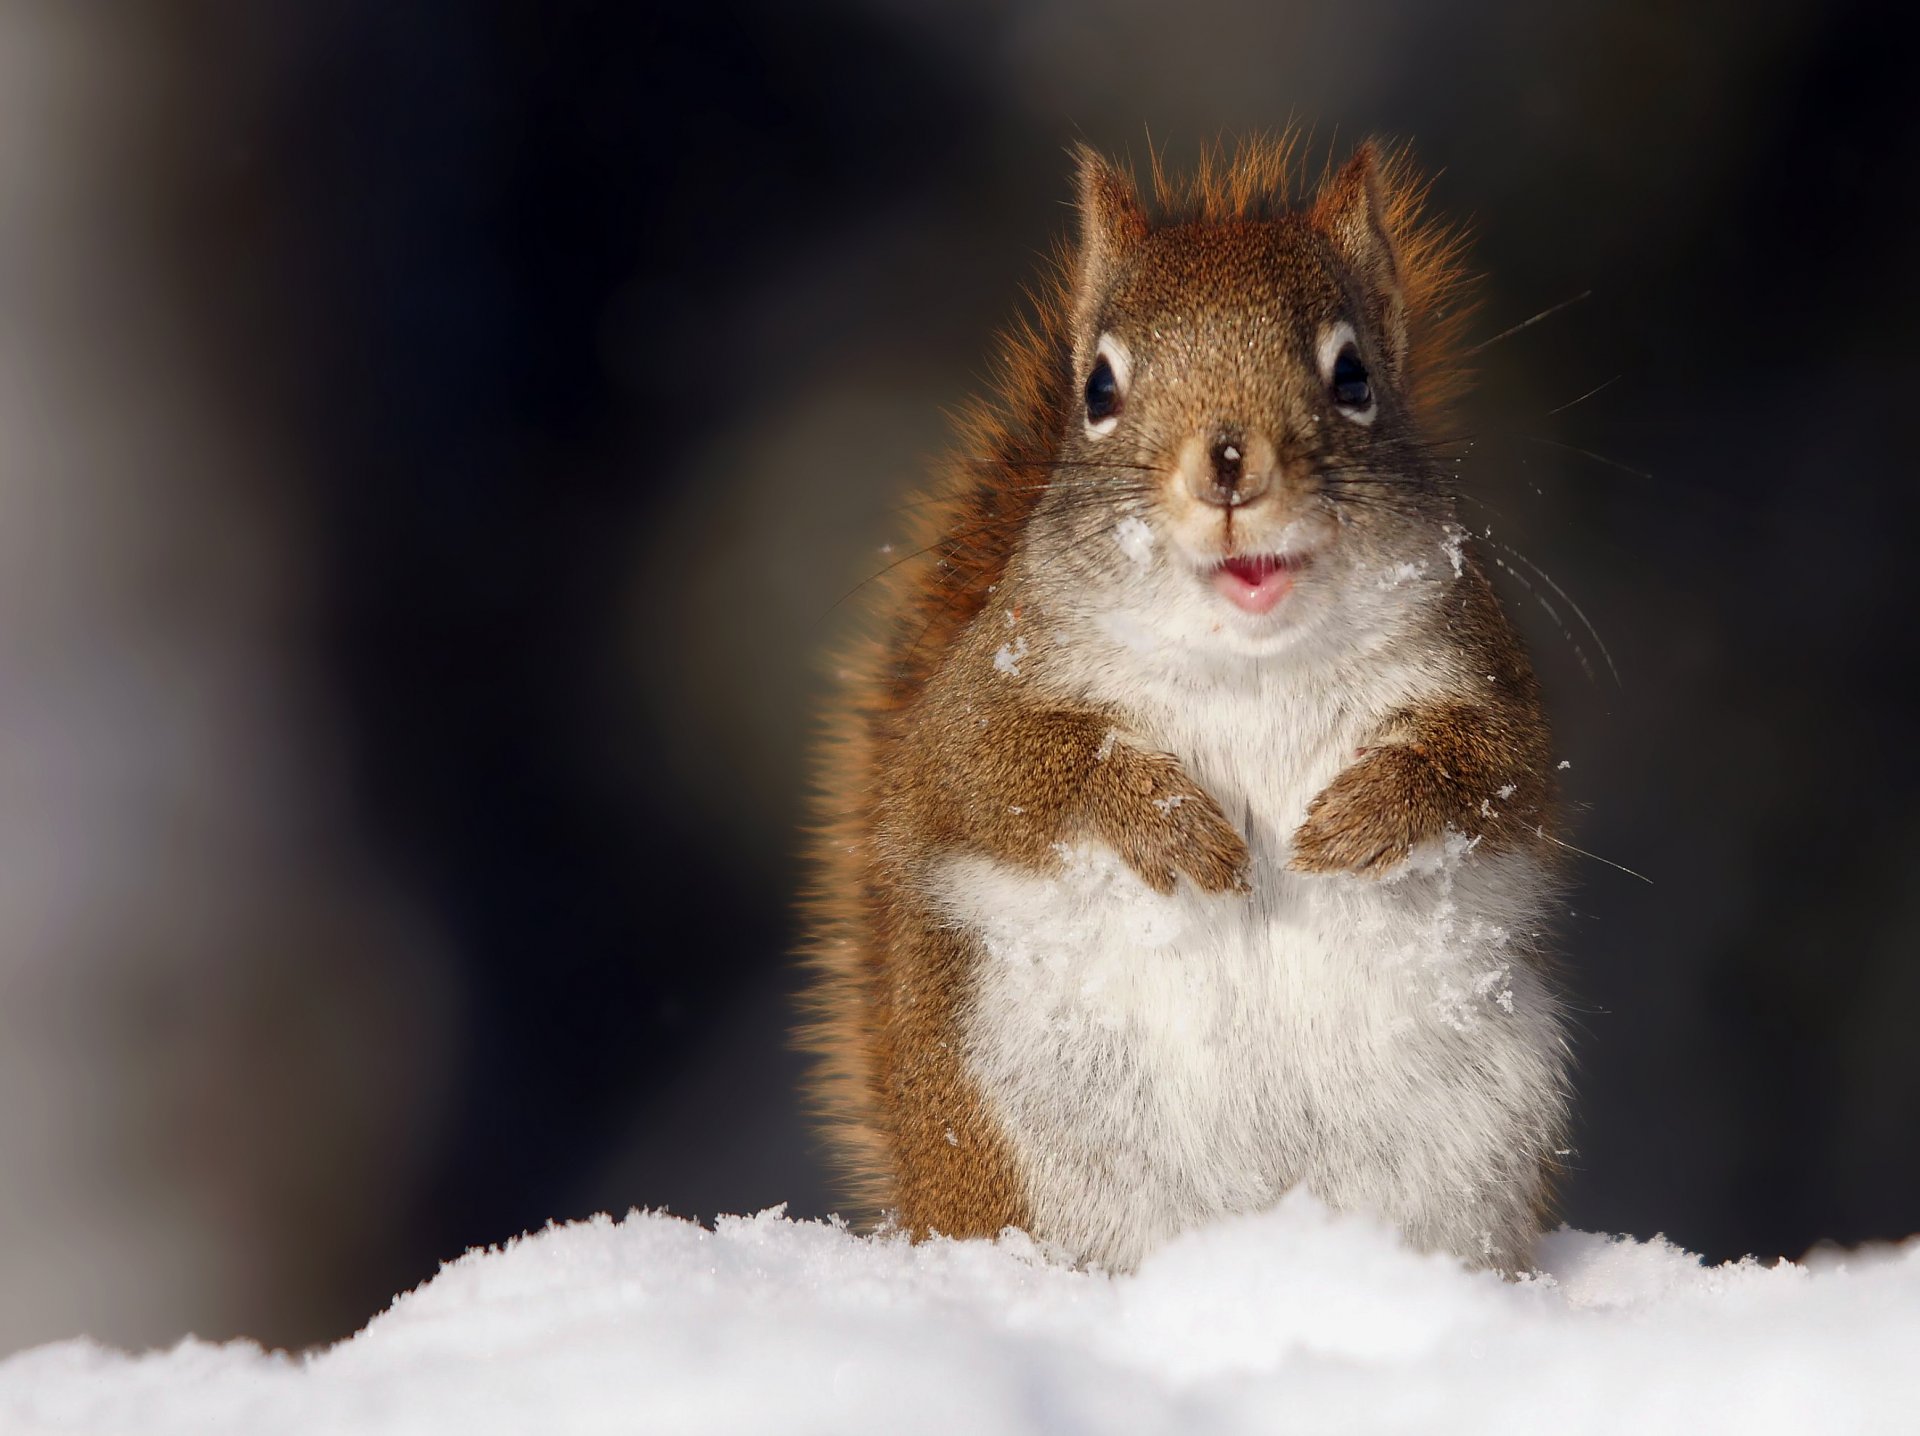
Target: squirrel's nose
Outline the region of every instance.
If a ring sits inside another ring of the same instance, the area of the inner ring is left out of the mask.
[[[1254,501],[1265,493],[1271,482],[1271,466],[1250,455],[1250,449],[1263,448],[1236,431],[1222,431],[1214,436],[1209,446],[1205,474],[1194,475],[1200,481],[1193,485],[1196,499],[1220,507],[1237,507]]]

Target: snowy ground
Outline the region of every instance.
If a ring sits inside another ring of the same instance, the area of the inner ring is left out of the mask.
[[[722,1221],[715,1232],[662,1214],[592,1219],[459,1259],[340,1345],[300,1358],[189,1341],[167,1352],[134,1357],[73,1340],[0,1360],[0,1432],[120,1433],[554,1433],[1281,1432],[1761,1432],[1914,1431],[1920,1419],[1920,1242],[1808,1266],[1743,1263],[1708,1269],[1671,1245],[1564,1232],[1548,1240],[1542,1274],[1514,1285],[1403,1251],[1386,1231],[1293,1197],[1269,1215],[1233,1220],[1175,1241],[1127,1278],[1075,1271],[1049,1261],[1026,1240],[910,1245],[771,1214]]]

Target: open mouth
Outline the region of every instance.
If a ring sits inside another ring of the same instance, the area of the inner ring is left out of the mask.
[[[1292,589],[1295,576],[1307,561],[1305,555],[1289,556],[1266,554],[1227,559],[1212,571],[1211,581],[1215,591],[1246,613],[1258,615],[1266,614],[1281,602]]]

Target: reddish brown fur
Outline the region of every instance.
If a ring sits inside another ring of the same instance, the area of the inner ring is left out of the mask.
[[[958,450],[913,536],[924,552],[879,579],[873,607],[887,627],[843,664],[844,688],[830,709],[821,766],[806,958],[813,980],[803,1044],[815,1056],[814,1095],[854,1210],[864,1220],[892,1210],[909,1230],[985,1235],[1024,1221],[1023,1201],[1006,1153],[960,1063],[957,1025],[969,956],[963,939],[928,913],[907,878],[915,854],[885,851],[878,840],[883,810],[901,816],[908,830],[964,842],[970,814],[999,813],[987,845],[994,853],[1039,864],[1069,822],[1092,827],[1154,885],[1169,889],[1176,867],[1212,891],[1238,885],[1246,854],[1238,834],[1171,759],[1096,763],[1107,725],[1101,714],[1021,711],[1003,696],[939,689],[940,664],[985,603],[1050,475],[1049,463],[1072,403],[1073,273],[1084,258],[1063,249],[999,354],[992,400],[964,411]],[[1460,812],[1473,796],[1544,766],[1511,760],[1537,746],[1526,733],[1490,737],[1473,720],[1413,714],[1375,763],[1355,766],[1319,800],[1302,833],[1301,866],[1362,868],[1389,859]],[[1426,186],[1399,151],[1372,166],[1395,249],[1407,329],[1404,389],[1422,425],[1431,431],[1466,379],[1458,350],[1464,324],[1460,232],[1422,218]],[[1209,151],[1186,184],[1170,182],[1155,157],[1152,188],[1164,222],[1231,223],[1276,215],[1297,198],[1296,136]],[[971,791],[1003,781],[1022,802],[960,803],[946,790],[945,775],[964,771]],[[1511,649],[1503,620],[1473,597],[1461,617]],[[1536,812],[1546,799],[1535,782],[1519,792],[1510,813]],[[996,739],[955,749],[973,729],[974,703]],[[1339,204],[1331,178],[1310,213],[1318,224]],[[1176,792],[1189,800],[1148,817],[1147,804]],[[905,724],[909,709],[940,713],[942,722]],[[1018,724],[1048,724],[1048,732],[1019,739]],[[1513,683],[1532,683],[1518,657]],[[1472,593],[1492,599],[1475,570]]]

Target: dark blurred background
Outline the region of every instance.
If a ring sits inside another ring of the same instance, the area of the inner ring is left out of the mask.
[[[1592,297],[1487,349],[1465,482],[1502,573],[1545,677],[1582,845],[1653,880],[1583,860],[1565,934],[1582,1013],[1582,1124],[1565,1216],[1580,1227],[1668,1236],[1718,1259],[1920,1231],[1920,975],[1913,581],[1916,118],[1896,11],[1829,3],[1090,4],[394,4],[368,0],[96,6],[5,0],[0,23],[0,1350],[83,1330],[123,1344],[242,1333],[288,1345],[341,1336],[461,1248],[604,1208],[829,1210],[788,1047],[796,854],[820,658],[858,611],[840,595],[879,566],[896,517],[1066,213],[1066,145],[1080,136],[1142,160],[1148,131],[1178,164],[1213,134],[1298,121],[1342,147],[1368,131],[1414,138],[1446,211],[1476,223],[1488,337],[1582,291]]]

